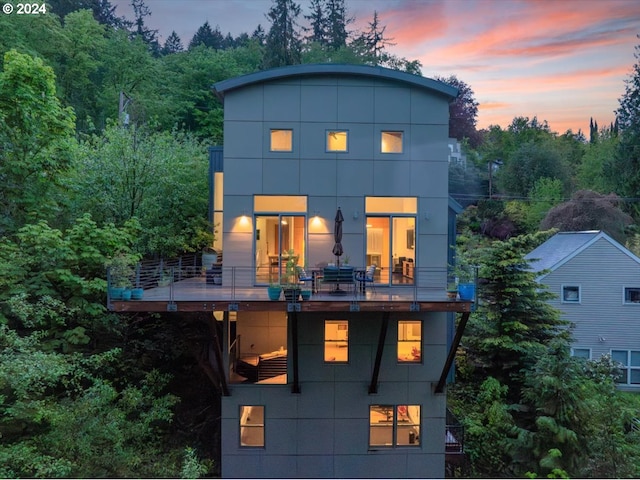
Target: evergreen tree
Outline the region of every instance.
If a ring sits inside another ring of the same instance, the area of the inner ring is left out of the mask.
[[[212,29],[208,21],[204,21],[206,22],[197,30],[189,44],[188,50],[191,50],[197,46],[202,45],[219,51],[222,47],[224,38],[217,25],[215,29]]]
[[[273,4],[267,15],[272,24],[266,39],[266,50],[264,60],[264,68],[271,68],[301,63],[301,43],[298,32],[296,31],[297,23],[297,19],[300,14],[300,6],[292,0],[273,0]]]
[[[310,32],[310,34],[304,38],[308,42],[315,42],[321,45],[326,45],[327,39],[327,20],[325,16],[325,0],[311,0],[310,5],[311,12],[310,15],[305,15],[304,18],[309,21],[310,27],[303,27],[304,32]]]
[[[266,34],[262,26],[259,24],[254,31],[251,36],[251,38],[257,40],[260,46],[264,46],[266,42]]]
[[[369,29],[356,38],[355,42],[358,48],[363,50],[363,54],[367,59],[368,63],[375,65],[383,63],[384,59],[384,51],[386,47],[396,45],[390,42],[394,39],[385,38],[384,33],[386,29],[386,26],[381,26],[379,20],[377,11],[374,12],[372,21],[368,23]]]
[[[173,31],[166,40],[162,50],[162,54],[165,55],[181,52],[184,49],[180,38],[175,31]]]
[[[636,45],[634,56],[636,60],[629,78],[625,80],[625,92],[619,100],[619,107],[616,111],[617,115],[618,133],[620,139],[614,161],[609,163],[605,172],[610,176],[617,187],[616,192],[624,197],[636,198],[640,197],[640,45]],[[640,203],[635,202],[632,206],[636,219],[640,214]]]
[[[334,51],[346,46],[349,34],[347,30],[347,26],[354,21],[353,17],[348,18],[346,13],[345,0],[327,0],[326,7],[326,42],[328,47]]]
[[[157,38],[158,30],[149,29],[145,24],[145,17],[151,16],[151,11],[148,6],[144,3],[144,0],[131,0],[131,4],[134,11],[134,15],[135,19],[133,24],[135,28],[132,33],[142,39],[143,42],[148,45],[151,53],[157,56],[160,52],[160,47]]]

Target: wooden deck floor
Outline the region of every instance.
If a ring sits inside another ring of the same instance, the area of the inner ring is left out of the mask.
[[[278,301],[269,301],[266,286],[240,287],[207,284],[203,277],[194,277],[174,283],[168,286],[145,289],[142,300],[130,301],[110,300],[108,307],[114,311],[147,312],[158,311],[226,311],[230,310],[277,311],[424,311],[469,312],[473,302],[448,299],[444,290],[406,286],[382,287],[368,288],[364,294],[354,285],[341,287],[344,293],[338,294],[332,292],[332,286],[325,285],[309,299],[291,304],[285,301],[283,294]]]

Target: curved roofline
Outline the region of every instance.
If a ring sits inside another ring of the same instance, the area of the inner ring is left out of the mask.
[[[221,97],[227,92],[250,85],[275,80],[299,76],[330,75],[335,74],[342,75],[365,76],[401,82],[414,86],[429,89],[448,97],[451,101],[458,96],[458,89],[442,82],[428,78],[378,66],[343,64],[302,64],[276,68],[235,77],[215,83],[212,87],[215,93]]]

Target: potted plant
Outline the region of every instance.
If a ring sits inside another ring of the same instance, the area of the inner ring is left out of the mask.
[[[131,296],[132,279],[135,273],[133,267],[136,261],[135,256],[121,252],[115,255],[107,261],[106,265],[108,269],[108,285],[110,298],[114,300],[129,300]]]
[[[458,283],[458,293],[461,300],[470,301],[475,299],[476,284],[475,283],[475,268],[470,266],[460,266],[456,268],[456,276]]]
[[[302,300],[308,300],[310,299],[312,294],[312,290],[310,289],[301,289],[300,296],[301,294]]]
[[[286,301],[290,303],[298,300],[300,295],[301,289],[298,276],[297,263],[298,259],[293,250],[289,250],[288,257],[285,267],[284,281],[282,287]]]
[[[272,283],[267,287],[268,295],[270,300],[275,301],[279,300],[281,294],[282,288],[279,283]]]
[[[450,299],[456,299],[458,295],[458,285],[454,282],[450,282],[447,287],[447,297]]]

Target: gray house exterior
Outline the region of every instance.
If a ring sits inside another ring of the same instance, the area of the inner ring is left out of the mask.
[[[622,365],[619,387],[626,390],[640,390],[640,259],[627,249],[602,231],[583,231],[579,232],[559,232],[526,256],[536,271],[542,272],[538,280],[549,288],[558,297],[550,303],[563,312],[563,318],[573,323],[572,355],[595,359],[607,353]]]

